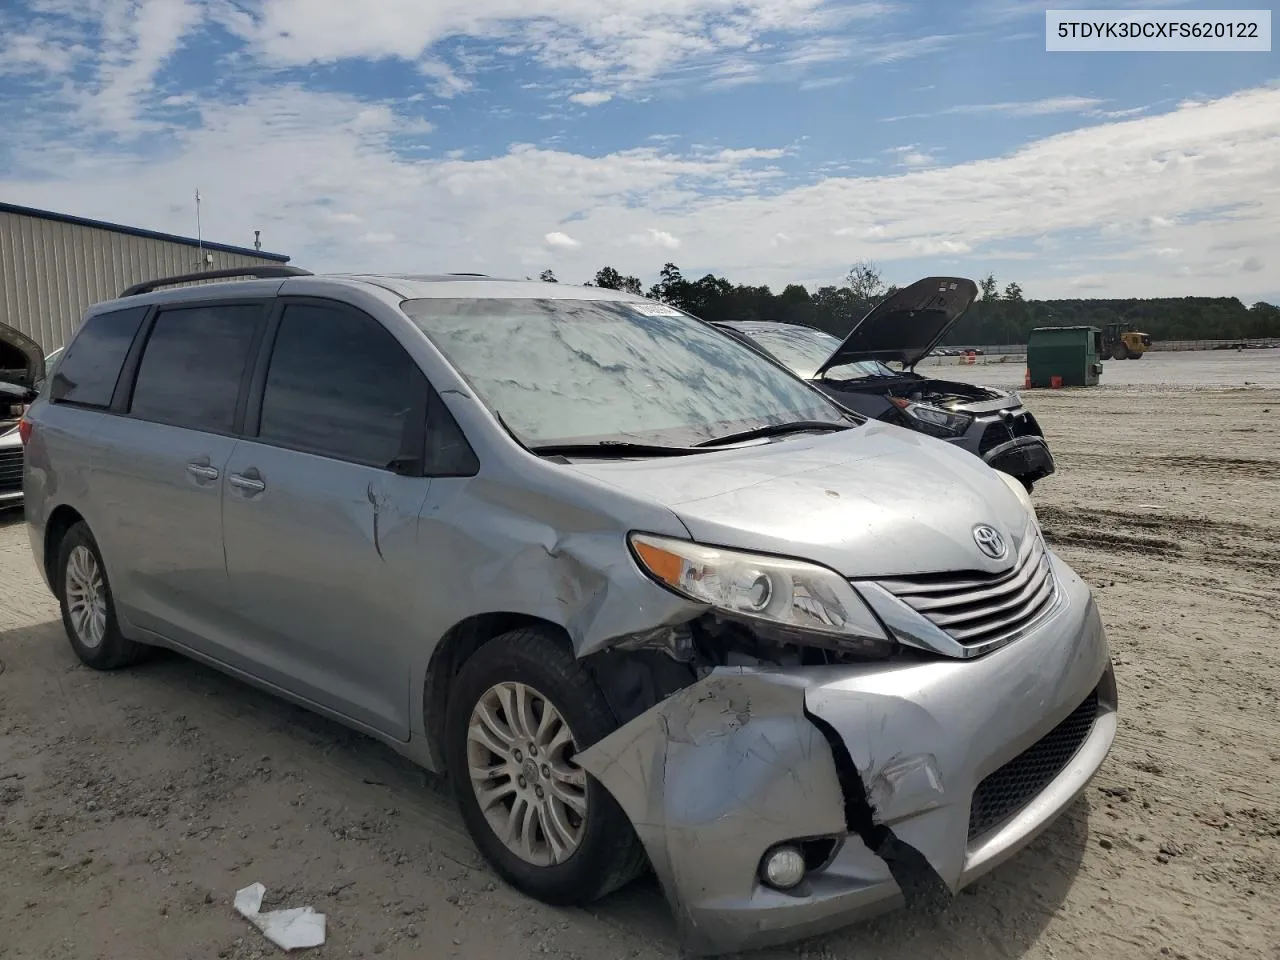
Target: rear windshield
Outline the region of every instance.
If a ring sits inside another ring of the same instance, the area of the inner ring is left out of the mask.
[[[620,440],[682,445],[744,429],[798,420],[847,422],[842,412],[813,389],[726,334],[672,308],[653,302],[540,299],[440,299],[407,300],[402,307],[490,408],[528,445]]]

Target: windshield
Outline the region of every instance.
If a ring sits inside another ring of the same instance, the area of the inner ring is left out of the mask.
[[[816,371],[834,352],[842,341],[824,331],[797,325],[778,324],[770,327],[741,327],[735,328],[769,352],[800,377],[811,380]],[[877,361],[869,360],[838,365],[825,372],[824,379],[847,380],[875,376],[894,376],[894,370]]]
[[[535,446],[620,439],[666,445],[685,445],[741,430],[799,420],[848,423],[843,412],[817,392],[725,334],[670,307],[655,302],[542,299],[431,299],[405,301],[401,308],[421,328],[482,399],[526,445]]]

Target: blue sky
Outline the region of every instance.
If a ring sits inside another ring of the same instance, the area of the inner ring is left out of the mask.
[[[524,276],[551,266],[563,280],[584,280],[606,263],[650,282],[665,261],[751,283],[835,283],[860,257],[876,260],[893,281],[942,272],[1017,280],[1030,296],[1235,295],[1248,302],[1280,296],[1280,60],[1272,53],[1045,53],[1043,1],[1023,0],[911,3],[869,0],[236,0],[9,0],[0,17],[0,199],[180,233],[194,232],[194,188],[200,186],[205,237],[244,244],[261,228],[264,244],[315,270],[469,270]],[[1179,8],[1176,2],[1113,3],[1105,6]]]

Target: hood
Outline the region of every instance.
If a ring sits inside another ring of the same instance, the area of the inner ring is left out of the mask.
[[[37,343],[13,327],[0,323],[0,382],[7,383],[26,388],[33,388],[44,378],[45,372],[44,352]]]
[[[669,508],[699,542],[803,559],[825,565],[852,579],[951,571],[1001,572],[1011,561],[993,561],[978,549],[972,532],[977,524],[990,524],[1004,536],[1015,557],[1032,518],[1025,506],[993,469],[969,453],[950,444],[897,426],[875,422],[837,434],[812,435],[697,455],[634,461],[575,463],[573,469]]]
[[[912,368],[931,351],[977,297],[978,287],[973,281],[961,278],[928,277],[898,291],[874,308],[856,324],[842,343],[814,374],[815,378],[832,367],[856,361],[877,360],[883,363],[899,361],[907,368]]]

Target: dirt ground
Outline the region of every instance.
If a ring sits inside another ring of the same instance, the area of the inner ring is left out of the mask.
[[[374,743],[169,654],[129,671],[103,676],[77,665],[31,561],[21,522],[0,525],[0,958],[265,958],[278,952],[231,910],[233,891],[256,880],[267,885],[267,907],[311,905],[328,916],[328,942],[309,957],[550,957],[600,959],[677,957],[670,921],[653,882],[643,881],[589,910],[556,910],[528,900],[500,884],[478,859],[442,786]],[[1122,711],[1117,746],[1085,798],[1027,850],[957,898],[754,957],[871,958],[882,960],[1024,958],[1280,958],[1280,722],[1276,708],[1280,667],[1280,390],[1114,387],[1026,394],[1051,439],[1060,470],[1034,494],[1048,537],[1095,588],[1116,656]]]

